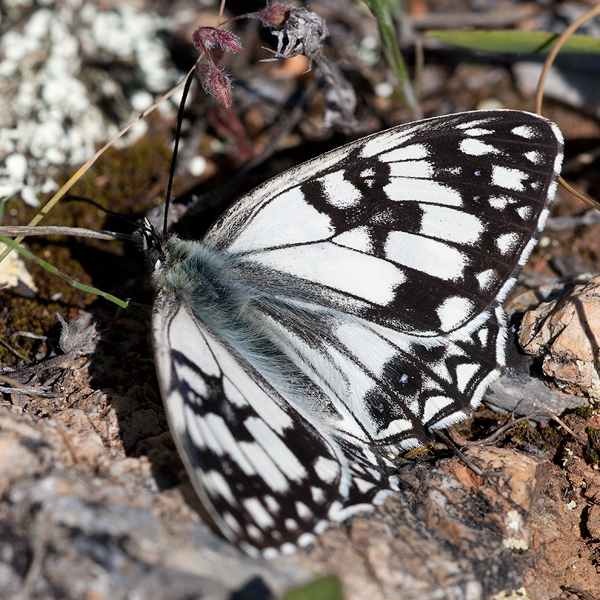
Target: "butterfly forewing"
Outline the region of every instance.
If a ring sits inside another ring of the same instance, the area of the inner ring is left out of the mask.
[[[194,484],[223,534],[246,548],[287,549],[327,523],[382,499],[381,491],[394,486],[394,458],[402,450],[426,441],[431,428],[442,427],[468,416],[504,364],[505,318],[500,305],[532,248],[548,212],[562,158],[562,141],[557,126],[542,118],[518,111],[482,111],[437,118],[406,125],[359,140],[275,177],[235,203],[198,244],[165,237],[154,277],[159,293],[152,322],[158,375],[177,443]],[[157,245],[156,233],[148,236],[148,245]]]
[[[497,301],[515,270],[523,262],[546,216],[546,208],[555,191],[556,161],[562,149],[553,124],[532,114],[513,111],[481,112],[448,116],[406,125],[366,138],[325,155],[270,180],[233,206],[207,236],[206,241],[245,258],[249,269],[264,266],[267,280],[279,281],[281,276],[294,283],[299,279],[331,305],[400,331],[423,333],[450,332],[464,325]]]

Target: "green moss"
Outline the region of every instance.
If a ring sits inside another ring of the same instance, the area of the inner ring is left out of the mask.
[[[587,454],[589,462],[593,464],[600,464],[600,454],[594,449],[593,449]]]
[[[524,421],[517,424],[511,429],[510,434],[513,440],[523,443],[531,442],[536,437],[536,432],[532,430],[529,424],[525,421]]]
[[[420,446],[413,448],[406,452],[404,456],[407,458],[417,456],[424,456],[431,455],[434,450],[434,443],[432,440],[428,445]]]
[[[71,194],[90,198],[118,214],[139,216],[146,213],[152,207],[161,203],[164,199],[171,156],[168,139],[172,132],[165,131],[157,134],[143,137],[132,147],[125,149],[109,149],[72,189]],[[95,207],[81,203],[70,203],[69,208],[70,216],[82,227],[97,227],[99,211]]]
[[[587,419],[593,416],[595,411],[595,407],[593,405],[590,405],[586,406],[578,407],[575,412],[578,416],[582,417]]]
[[[597,452],[600,451],[600,429],[589,427],[585,429],[589,439],[589,442],[593,452]]]

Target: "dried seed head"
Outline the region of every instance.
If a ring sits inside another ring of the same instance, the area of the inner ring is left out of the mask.
[[[278,39],[277,49],[272,60],[293,57],[303,53],[309,60],[309,71],[313,61],[323,59],[323,42],[329,34],[325,20],[315,13],[304,8],[294,9],[289,10],[283,28],[274,33]]]
[[[226,73],[220,70],[216,66],[225,50],[231,50],[235,52],[242,52],[242,47],[239,38],[229,31],[213,27],[200,27],[193,33],[193,41],[195,48],[205,51],[206,69],[203,85],[204,90],[211,95],[227,109],[232,107],[232,87],[230,79]]]
[[[211,30],[214,29],[211,27],[198,27],[198,29],[193,33],[192,38],[195,49],[201,49],[207,51],[215,46],[216,42]]]
[[[282,28],[286,22],[291,12],[295,8],[276,2],[270,2],[264,9],[252,14],[261,20],[264,25],[278,29]]]

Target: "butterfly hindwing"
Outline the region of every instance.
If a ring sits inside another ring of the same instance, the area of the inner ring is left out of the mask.
[[[316,384],[317,390],[311,392],[313,402],[326,405],[330,411],[314,415],[302,405],[302,396],[309,394],[305,385],[301,394],[283,386],[279,387],[280,394],[310,420],[316,419],[317,428],[341,433],[359,445],[365,445],[382,456],[397,454],[399,450],[426,443],[432,427],[443,427],[464,418],[478,405],[487,386],[498,376],[500,366],[504,361],[504,314],[500,307],[479,316],[477,321],[452,333],[434,337],[407,334],[340,311],[327,310],[315,302],[313,306],[291,301],[287,305],[280,297],[277,304],[258,299],[253,316],[273,347],[278,347],[299,369],[296,380],[303,375]],[[277,377],[267,375],[276,385]]]
[[[346,505],[369,505],[382,488],[390,487],[374,455],[369,469],[365,468],[368,461],[364,456],[351,467],[335,439],[327,438],[298,415],[258,373],[205,327],[195,314],[168,294],[159,293],[154,306],[153,331],[157,371],[174,438],[194,486],[212,520],[228,539],[250,552],[257,547],[268,555],[277,548],[285,549],[311,541],[314,531],[324,528],[328,521],[343,519]]]

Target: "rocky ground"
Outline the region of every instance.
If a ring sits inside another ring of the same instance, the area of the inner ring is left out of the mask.
[[[248,558],[213,533],[195,509],[198,505],[169,433],[156,381],[147,323],[70,286],[33,264],[26,265],[31,277],[0,294],[0,359],[6,369],[23,369],[60,355],[58,313],[70,322],[90,312],[100,339],[92,356],[52,362],[37,380],[41,398],[13,391],[0,400],[0,597],[10,599],[267,599],[328,573],[338,574],[347,599],[591,599],[600,597],[600,415],[597,410],[598,282],[586,283],[600,271],[600,222],[585,204],[560,189],[548,224],[507,307],[514,325],[514,342],[529,350],[489,392],[481,410],[456,428],[452,435],[465,452],[467,463],[438,442],[422,454],[413,453],[399,471],[401,490],[375,511],[328,530],[306,549],[269,561]],[[305,58],[259,63],[276,39],[253,20],[234,24],[245,51],[225,63],[233,78],[234,109],[226,113],[197,87],[186,114],[182,158],[174,184],[179,202],[202,198],[197,214],[180,222],[181,234],[198,238],[231,200],[273,174],[356,137],[414,118],[393,93],[378,43],[376,23],[352,3],[320,1],[310,7],[327,19],[330,32],[325,55],[341,67],[344,79],[356,92],[355,124],[347,122],[327,104],[317,66],[308,72]],[[541,29],[571,19],[579,4],[411,1],[401,32],[408,62],[413,65],[415,39],[424,39],[421,104],[425,116],[489,107],[533,109],[532,82],[539,62],[531,57],[488,55],[458,51],[421,35],[427,29],[445,26]],[[174,120],[172,107],[167,115],[149,117],[147,131],[133,144],[107,153],[71,191],[136,220],[164,200]],[[599,198],[597,67],[580,60],[564,64],[549,87],[543,113],[559,125],[566,139],[565,177],[582,191]],[[75,279],[148,305],[152,297],[143,259],[131,245],[54,237],[29,243],[28,248]],[[144,2],[130,5],[165,21],[171,61],[187,69],[197,54],[190,42],[195,21],[215,19],[215,9]],[[113,78],[123,98],[136,72],[125,58],[106,54],[82,61],[78,77],[95,95],[98,106],[108,108],[106,80]],[[128,231],[132,228],[86,204],[65,202],[52,211],[47,223]],[[25,224],[34,208],[13,199],[6,206],[4,223]],[[576,285],[584,286],[562,303],[527,315],[520,342],[516,333],[524,311],[568,293]],[[21,32],[34,10],[3,14],[2,27]],[[529,417],[487,444],[474,445],[513,417]],[[551,311],[562,339],[542,327]],[[50,168],[61,184],[75,167]],[[250,159],[255,162],[233,186],[227,185]],[[233,1],[227,9],[242,14]]]

